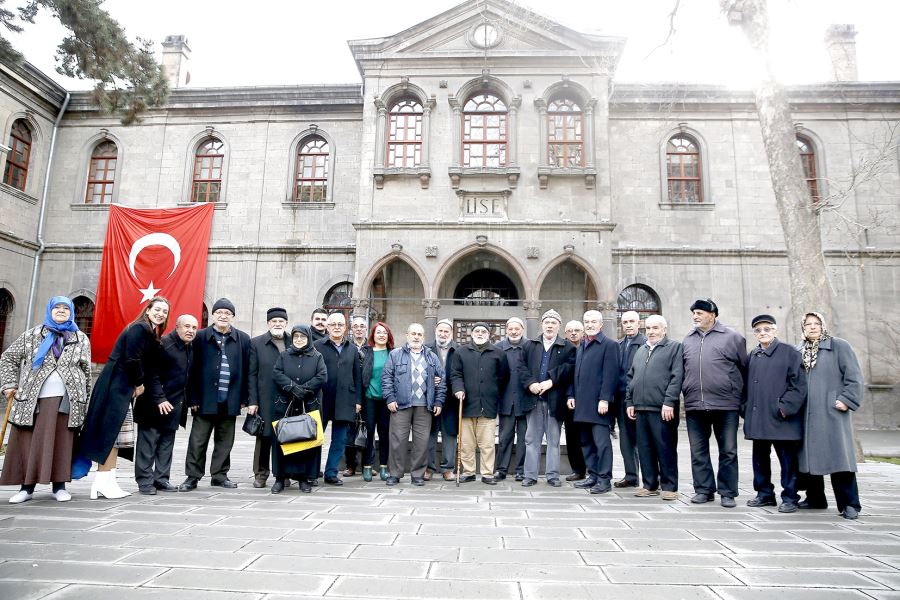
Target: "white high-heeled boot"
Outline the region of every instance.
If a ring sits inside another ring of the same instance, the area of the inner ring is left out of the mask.
[[[120,499],[131,495],[131,493],[120,488],[116,479],[116,469],[108,471],[97,471],[91,488],[90,499],[96,499],[100,496],[109,499]]]

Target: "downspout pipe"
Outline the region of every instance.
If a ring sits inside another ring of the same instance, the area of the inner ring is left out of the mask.
[[[27,309],[26,328],[31,328],[40,261],[45,248],[45,244],[43,236],[44,225],[49,189],[49,183],[54,156],[58,127],[70,101],[71,95],[68,91],[54,123],[51,138],[48,161],[46,169],[41,199],[41,203],[37,233],[38,248],[35,255],[29,292]]]

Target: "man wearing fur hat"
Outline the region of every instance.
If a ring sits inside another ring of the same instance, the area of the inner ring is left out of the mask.
[[[528,341],[525,335],[525,323],[520,317],[511,317],[506,324],[506,337],[496,344],[506,355],[510,372],[510,381],[505,390],[498,409],[499,419],[498,449],[495,478],[499,481],[506,479],[511,466],[514,444],[515,446],[516,463],[514,468],[515,480],[520,481],[524,480],[526,424],[526,417],[521,406],[524,390],[518,375],[518,366],[522,360],[524,347]]]

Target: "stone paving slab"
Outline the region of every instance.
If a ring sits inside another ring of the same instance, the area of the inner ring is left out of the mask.
[[[643,567],[647,566],[660,567],[734,567],[740,564],[730,559],[731,555],[721,554],[690,552],[685,554],[671,553],[642,552],[581,552],[582,559],[589,565],[606,566],[626,566]]]
[[[65,584],[58,584],[43,582],[19,581],[0,581],[0,598],[20,600],[36,600],[47,597],[47,595],[54,591],[62,588]]]
[[[460,562],[467,562],[481,564],[517,564],[581,566],[586,564],[578,552],[565,550],[553,551],[512,550],[508,549],[498,550],[491,550],[472,548],[462,548],[460,552]]]
[[[742,582],[735,578],[724,569],[695,567],[689,569],[681,567],[648,567],[626,566],[609,566],[602,569],[612,583],[618,583],[641,584],[651,582],[658,584],[703,585],[738,585]]]
[[[608,581],[600,568],[592,566],[569,566],[544,564],[539,566],[516,564],[505,564],[500,568],[486,568],[478,564],[457,564],[445,562],[439,562],[434,565],[429,573],[429,579],[446,579],[458,581],[479,581],[540,582],[548,580],[577,581],[588,583],[604,583]]]
[[[291,593],[295,592],[321,596],[334,582],[335,577],[288,573],[269,573],[258,571],[235,571],[174,568],[148,582],[145,587],[162,587],[180,589],[250,592],[255,593]]]
[[[175,566],[194,568],[210,568],[219,569],[242,570],[259,558],[259,554],[248,552],[228,552],[222,551],[157,549],[138,550],[118,561],[117,564],[170,567]]]
[[[870,600],[873,596],[856,590],[836,589],[814,589],[771,587],[712,587],[713,591],[723,600],[756,600],[774,598],[781,600]]]
[[[115,562],[134,553],[135,549],[110,547],[103,547],[87,548],[83,545],[14,543],[0,542],[0,559],[7,560],[41,560],[64,561],[77,561],[107,563]],[[8,598],[0,593],[0,598]]]
[[[115,565],[69,561],[65,562],[42,560],[14,561],[0,563],[0,580],[40,581],[49,582],[122,585],[141,585],[164,572],[165,568]]]
[[[642,585],[581,584],[555,583],[521,583],[522,596],[523,600],[546,600],[552,598],[577,598],[589,600],[713,600],[720,600],[718,596],[708,589],[700,586]]]
[[[197,536],[161,535],[147,535],[137,537],[121,544],[125,547],[141,549],[146,548],[202,550],[223,551],[232,551],[240,549],[247,544],[247,540],[222,538],[206,538]]]
[[[97,586],[71,585],[44,598],[50,600],[173,600],[173,591],[169,589],[155,588],[133,588],[114,586],[103,587]],[[190,600],[260,600],[263,595],[256,593],[244,593],[222,592],[206,590],[190,590]]]
[[[418,547],[425,546],[471,548],[502,548],[504,539],[498,536],[481,536],[443,535],[439,536],[423,535],[408,535],[400,534],[393,543],[397,546]],[[527,538],[515,538],[515,541],[527,541]],[[540,547],[547,547],[546,542],[541,542]],[[511,539],[506,539],[506,543],[512,543]]]
[[[869,578],[852,572],[821,570],[812,571],[791,569],[786,570],[778,569],[746,569],[736,570],[732,569],[728,572],[748,586],[773,585],[815,588],[829,588],[884,589],[885,586]]]
[[[382,578],[425,578],[429,568],[429,562],[422,560],[417,561],[401,560],[392,561],[348,558],[327,558],[305,557],[301,559],[290,556],[281,556],[267,555],[259,558],[251,565],[250,570],[268,572],[301,573],[307,573],[315,575],[330,575],[339,576],[349,574],[361,576],[378,576]],[[390,581],[381,581],[385,585],[390,585]]]
[[[320,542],[310,543],[295,541],[254,541],[240,547],[242,551],[264,554],[281,555],[323,557],[336,557],[347,558],[358,546],[354,544],[345,544]]]
[[[371,578],[341,577],[328,591],[328,597],[347,596],[365,598],[381,598],[418,599],[423,598],[457,600],[520,600],[519,586],[514,583],[486,581],[416,580],[395,580],[385,581],[378,585],[373,585]]]

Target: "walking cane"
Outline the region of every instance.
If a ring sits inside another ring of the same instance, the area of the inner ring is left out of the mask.
[[[4,443],[6,431],[13,402],[14,397],[14,393],[9,395],[3,394],[6,398],[7,404],[5,414],[2,425],[2,429],[0,429],[0,448],[2,448]]]
[[[461,462],[461,443],[462,425],[463,403],[460,399],[459,403],[458,416],[458,424],[456,446],[456,485],[458,488],[460,484]]]

